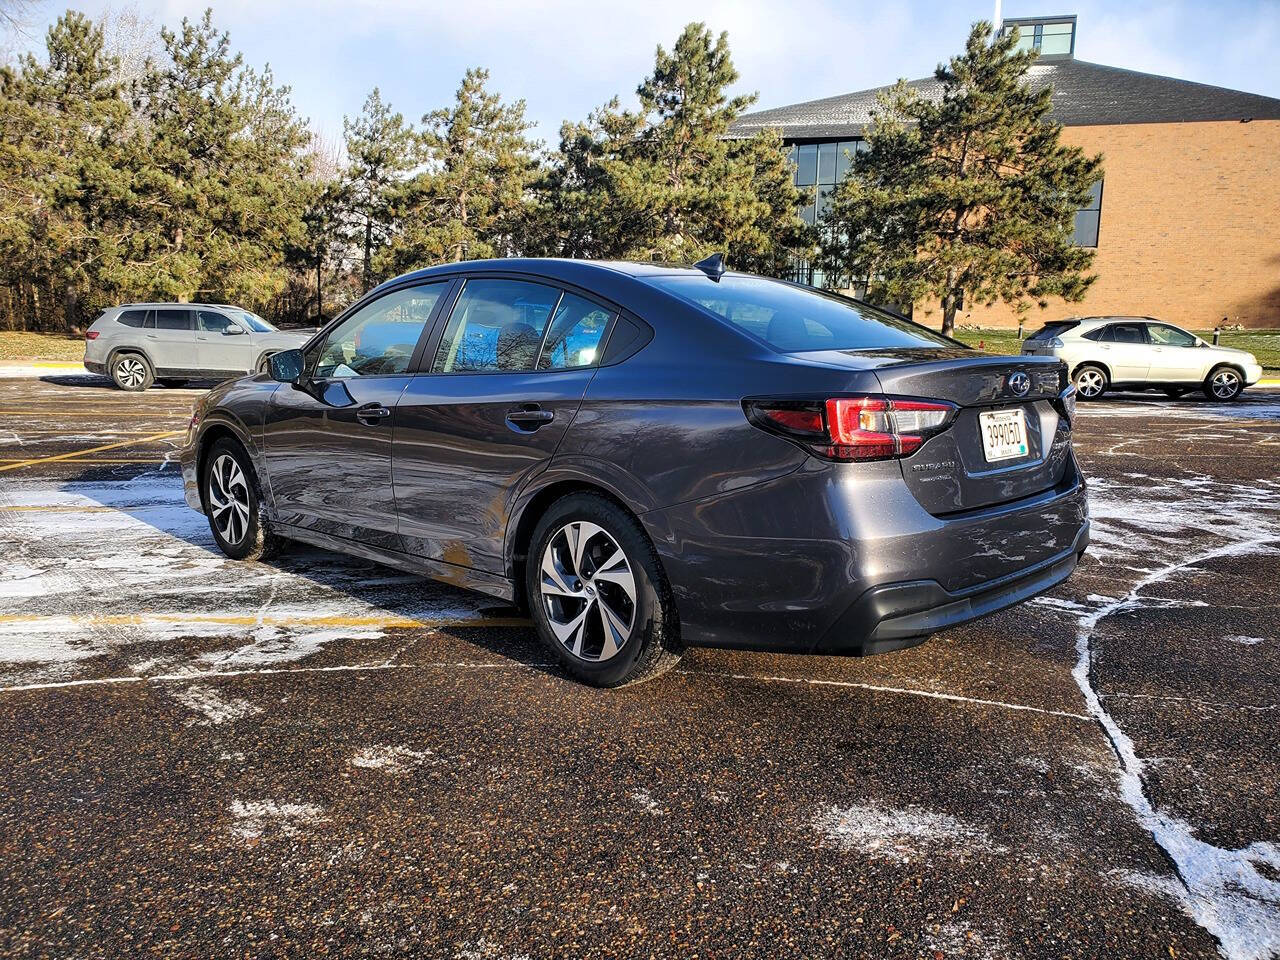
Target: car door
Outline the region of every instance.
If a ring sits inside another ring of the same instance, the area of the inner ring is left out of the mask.
[[[408,550],[422,557],[499,575],[504,571],[504,538],[512,501],[525,480],[547,465],[576,414],[595,369],[604,338],[616,312],[611,306],[545,282],[499,277],[468,278],[432,350],[399,402],[393,473],[400,532]]]
[[[196,324],[197,356],[202,370],[230,373],[245,373],[252,370],[254,363],[252,339],[245,329],[221,311],[209,308],[197,308],[196,313]]]
[[[192,371],[198,369],[197,350],[192,311],[189,307],[157,307],[148,319],[148,326],[144,328],[144,346],[157,371]]]
[[[1167,324],[1152,322],[1146,324],[1146,330],[1151,346],[1151,362],[1148,379],[1154,382],[1199,382],[1204,376],[1204,357],[1197,338],[1188,332]]]
[[[1144,324],[1134,321],[1110,323],[1098,344],[1099,353],[1111,372],[1112,383],[1125,383],[1142,382],[1146,380],[1150,362],[1149,347],[1147,343]]]
[[[267,406],[264,425],[265,460],[274,504],[280,521],[331,536],[393,550],[400,548],[392,486],[392,440],[398,425],[398,401],[409,381],[415,362],[453,283],[445,281],[399,287],[356,307],[307,349],[301,381],[276,388]],[[379,345],[371,350],[363,346],[371,341]]]

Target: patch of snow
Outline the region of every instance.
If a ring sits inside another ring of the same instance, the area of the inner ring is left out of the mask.
[[[170,691],[170,695],[180,704],[202,715],[206,720],[190,722],[208,725],[218,725],[228,722],[237,721],[263,712],[261,708],[244,699],[222,697],[217,690],[207,686],[194,685],[184,689]]]
[[[483,937],[475,941],[466,941],[460,944],[454,954],[455,960],[530,960],[530,956],[526,954],[508,953],[501,944]]]
[[[953,920],[945,923],[935,924],[926,929],[924,943],[929,950],[941,952],[946,957],[969,957],[996,960],[1003,960],[1010,955],[1003,938],[978,932],[963,921]]]
[[[1246,646],[1251,646],[1260,644],[1264,642],[1264,638],[1238,635],[1231,635],[1224,638],[1226,642]]]
[[[833,844],[848,850],[855,850],[895,862],[906,863],[938,853],[949,853],[961,858],[994,849],[987,832],[947,815],[916,806],[893,808],[873,802],[845,807],[831,805],[813,819],[813,827]]]
[[[653,799],[648,791],[643,789],[635,791],[630,795],[630,799],[640,807],[645,812],[654,816],[660,816],[664,814],[662,806]]]
[[[232,832],[247,839],[254,839],[269,831],[277,831],[287,836],[294,836],[301,827],[323,821],[325,817],[323,808],[317,805],[302,803],[286,803],[273,800],[260,800],[250,801],[232,800],[228,810],[236,822],[231,827]]]
[[[414,767],[430,762],[435,763],[433,751],[427,750],[415,750],[402,746],[374,746],[358,749],[350,761],[352,766],[363,769],[378,770],[394,774],[404,773]]]

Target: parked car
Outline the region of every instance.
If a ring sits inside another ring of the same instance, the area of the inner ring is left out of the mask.
[[[180,304],[156,304],[129,304],[106,310],[86,332],[84,366],[92,372],[108,375],[120,390],[143,391],[157,381],[165,386],[179,386],[192,379],[224,379],[264,370],[267,358],[278,351],[301,346],[316,330],[281,331],[250,311],[230,305]]]
[[[609,687],[657,674],[690,645],[850,655],[886,652],[1032,597],[1069,577],[1089,540],[1085,488],[1070,444],[1075,396],[1062,363],[1050,357],[991,357],[856,300],[720,268],[516,259],[443,265],[403,276],[373,290],[306,346],[272,356],[269,373],[221,385],[197,401],[181,456],[186,501],[208,515],[213,538],[230,558],[261,559],[289,538],[369,558],[529,606],[536,632],[574,677]],[[373,356],[363,331],[392,322],[403,325],[396,344]]]
[[[1066,363],[1080,398],[1093,400],[1109,389],[1160,389],[1173,399],[1199,387],[1209,399],[1227,401],[1236,399],[1246,386],[1257,383],[1263,371],[1255,356],[1247,351],[1213,346],[1186,330],[1153,318],[1108,316],[1066,319],[1047,324],[1024,341],[1022,355],[1056,357]]]

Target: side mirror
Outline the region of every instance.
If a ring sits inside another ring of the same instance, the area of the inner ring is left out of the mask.
[[[304,367],[304,359],[302,351],[298,349],[290,349],[273,354],[268,361],[269,371],[273,380],[283,383],[297,383],[303,375]]]
[[[244,329],[234,324],[227,327],[222,331],[224,336],[244,335],[245,333]]]

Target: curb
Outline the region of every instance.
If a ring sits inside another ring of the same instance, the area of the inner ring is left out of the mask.
[[[34,361],[27,363],[0,363],[0,378],[12,378],[35,377],[53,373],[60,373],[85,376],[97,376],[89,373],[82,363],[49,361],[45,362]]]

